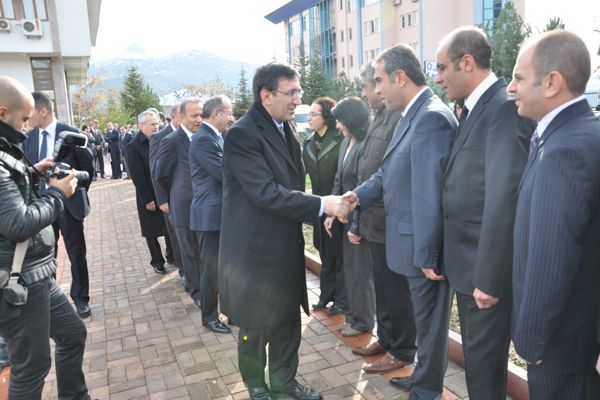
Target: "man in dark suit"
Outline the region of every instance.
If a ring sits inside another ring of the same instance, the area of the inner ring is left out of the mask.
[[[176,264],[179,270],[179,274],[186,291],[189,291],[183,272],[181,254],[179,245],[174,228],[169,221],[168,216],[169,212],[168,208],[169,192],[156,181],[156,164],[158,152],[162,139],[172,132],[178,129],[180,125],[181,116],[180,109],[180,104],[176,104],[171,107],[171,122],[165,127],[150,137],[149,144],[149,158],[150,172],[155,192],[157,203],[163,214],[167,227],[171,245],[167,250],[166,255],[167,262],[171,264]]]
[[[409,45],[401,44],[385,50],[375,62],[376,93],[381,94],[387,110],[401,110],[403,118],[398,123],[391,141],[384,154],[381,168],[367,181],[346,195],[359,204],[361,211],[383,198],[387,216],[386,221],[387,265],[398,277],[390,277],[397,286],[398,294],[389,301],[411,303],[411,297],[419,340],[418,351],[418,364],[411,377],[394,378],[390,381],[393,385],[412,390],[409,399],[441,399],[447,362],[447,337],[451,292],[442,270],[442,253],[443,221],[441,207],[442,178],[457,124],[451,112],[427,86],[425,77],[415,53]],[[395,358],[401,360],[414,356],[415,331],[405,328],[403,353],[395,354],[398,349],[389,349]],[[392,321],[403,326],[414,324],[412,309],[396,315],[403,321]]]
[[[114,127],[112,122],[108,122],[107,126],[106,141],[108,144],[108,150],[110,154],[111,160],[111,164],[112,174],[111,179],[121,179],[122,175],[121,168],[121,158],[120,141],[120,137],[119,130]]]
[[[519,188],[515,222],[513,283],[514,291],[513,339],[516,351],[528,364],[528,381],[531,399],[600,399],[600,379],[593,368],[599,351],[596,339],[596,319],[599,302],[598,294],[600,246],[600,121],[595,119],[583,94],[590,75],[590,56],[585,44],[578,36],[566,31],[552,31],[538,37],[522,47],[515,66],[509,91],[515,95],[519,115],[539,121],[531,140],[530,154]]]
[[[105,178],[104,165],[104,158],[103,154],[104,148],[103,146],[105,141],[101,131],[98,127],[98,121],[94,120],[91,126],[91,132],[94,138],[93,144],[96,150],[96,155],[94,158],[94,162],[95,172],[100,174],[101,178],[103,179]]]
[[[517,115],[514,101],[507,100],[506,83],[503,78],[498,79],[491,70],[491,46],[484,32],[476,27],[462,27],[451,32],[442,40],[437,53],[438,74],[435,81],[442,85],[451,100],[465,99],[458,130],[444,175],[442,206],[444,214],[444,264],[450,284],[456,292],[465,361],[466,381],[470,399],[505,400],[511,307],[512,238],[517,186],[527,158],[527,146],[533,127]]]
[[[220,321],[218,311],[218,255],[221,219],[222,187],[223,175],[222,171],[223,143],[223,134],[233,119],[231,102],[226,96],[215,96],[208,99],[203,106],[202,119],[202,124],[199,130],[192,138],[189,150],[190,167],[192,179],[193,197],[190,214],[190,229],[195,232],[201,263],[201,299],[202,321],[204,326],[217,333],[230,333],[231,329]]]
[[[127,151],[127,147],[129,143],[133,140],[133,135],[130,129],[126,129],[126,127],[120,127],[120,149],[122,157],[121,158],[123,169],[129,176],[125,179],[130,179],[130,174],[128,161],[127,156],[128,155]]]
[[[304,193],[305,173],[301,158],[300,148],[289,121],[293,119],[295,106],[301,103],[301,92],[298,72],[288,65],[271,63],[257,69],[253,79],[254,103],[245,115],[230,128],[225,139],[223,166],[224,173],[221,236],[219,255],[219,289],[222,311],[239,325],[238,354],[240,374],[249,391],[251,399],[272,399],[264,377],[268,346],[270,384],[273,395],[286,394],[297,399],[321,399],[321,394],[298,383],[295,378],[298,365],[298,350],[301,338],[300,305],[308,315],[304,257],[304,245],[301,222],[317,220],[323,212],[342,216],[348,205],[339,198],[331,196],[321,198]]]
[[[161,140],[156,162],[155,177],[160,186],[169,193],[168,206],[169,221],[174,226],[181,253],[183,268],[190,290],[190,294],[197,306],[201,306],[201,290],[200,286],[201,266],[195,236],[190,229],[190,210],[193,194],[189,158],[189,150],[191,138],[201,125],[202,119],[202,103],[197,99],[186,99],[181,104],[182,121],[179,128]]]
[[[158,131],[159,121],[157,113],[148,110],[141,113],[138,117],[139,131],[133,140],[126,147],[129,172],[135,186],[137,206],[142,236],[146,238],[149,251],[151,255],[151,263],[156,273],[163,274],[167,271],[164,267],[165,261],[157,238],[164,235],[167,248],[171,247],[163,215],[158,207],[150,174],[150,167],[148,159],[149,139]]]
[[[88,266],[86,256],[86,245],[84,231],[84,219],[90,212],[90,206],[87,192],[90,185],[89,180],[84,186],[78,187],[74,195],[64,201],[65,209],[55,224],[56,241],[58,242],[58,234],[59,230],[62,235],[71,266],[72,281],[70,295],[77,309],[78,314],[83,318],[90,316],[91,312],[89,305],[89,283]],[[44,94],[37,92],[32,92],[35,102],[35,110],[31,122],[34,129],[27,133],[28,138],[23,146],[25,155],[33,164],[45,158],[52,156],[55,142],[59,133],[65,131],[80,132],[76,129],[57,121],[54,116],[52,102]],[[69,164],[73,169],[87,171],[91,179],[94,171],[92,155],[87,148],[75,147],[62,162]],[[40,190],[44,190],[43,182]]]

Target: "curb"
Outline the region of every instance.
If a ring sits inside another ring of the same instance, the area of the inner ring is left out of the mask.
[[[527,372],[523,369],[509,362],[508,364],[507,383],[507,393],[515,400],[530,400],[527,381]],[[449,331],[448,336],[448,348],[449,358],[454,362],[464,368],[464,356],[462,348],[462,342],[460,334],[453,331]],[[306,268],[319,277],[321,269],[320,258],[310,253],[305,252],[305,260]]]

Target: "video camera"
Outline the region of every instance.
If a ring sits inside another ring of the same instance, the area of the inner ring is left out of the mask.
[[[74,147],[86,147],[88,139],[86,135],[69,131],[63,131],[58,133],[55,142],[53,153],[54,161],[46,173],[46,178],[47,180],[53,177],[61,179],[68,175],[71,168],[69,164],[62,162],[71,152]],[[78,186],[84,186],[88,184],[90,179],[89,174],[87,171],[74,170],[75,176],[78,180]],[[58,167],[60,171],[57,174],[53,171]]]

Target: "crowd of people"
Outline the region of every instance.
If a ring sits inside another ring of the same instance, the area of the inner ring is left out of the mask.
[[[177,266],[182,285],[202,314],[202,325],[217,333],[230,334],[232,322],[238,326],[238,367],[251,399],[267,400],[284,396],[309,400],[322,399],[322,394],[296,381],[301,333],[300,307],[309,315],[305,275],[303,223],[313,224],[313,241],[321,257],[320,296],[312,308],[346,316],[340,335],[350,337],[372,332],[377,322],[377,341],[351,351],[362,356],[384,355],[363,369],[368,373],[385,373],[414,365],[413,375],[391,378],[390,385],[410,391],[410,399],[440,399],[448,360],[448,330],[452,297],[456,295],[464,355],[469,399],[505,399],[510,339],[527,365],[531,399],[600,399],[600,302],[597,292],[600,281],[600,126],[583,95],[590,72],[590,55],[581,39],[568,31],[547,32],[522,44],[510,84],[492,72],[492,46],[483,29],[463,26],[447,34],[438,45],[436,81],[455,104],[454,113],[427,86],[422,66],[411,46],[401,44],[388,48],[362,69],[362,97],[319,97],[310,104],[309,125],[313,133],[300,146],[294,123],[294,110],[302,101],[299,72],[288,64],[270,63],[257,68],[253,80],[253,104],[245,114],[234,119],[231,99],[219,94],[204,101],[189,97],[170,109],[168,119],[154,108],[139,113],[136,129],[109,122],[103,135],[96,120],[80,129],[87,138],[87,148],[74,147],[62,162],[91,176],[78,182],[74,172],[58,173],[55,146],[66,132],[80,132],[55,120],[52,101],[39,92],[30,93],[13,78],[0,77],[0,238],[0,287],[0,334],[6,341],[12,366],[9,399],[39,399],[50,364],[50,337],[56,341],[56,372],[60,399],[89,399],[82,369],[86,332],[82,319],[91,315],[83,220],[91,212],[87,194],[91,181],[105,178],[104,164],[108,151],[113,179],[130,178],[135,188],[141,234],[146,240],[153,272],[164,275],[166,262]],[[71,264],[73,308],[54,280],[58,235],[62,234]],[[306,175],[310,176],[311,190],[305,190]],[[158,238],[166,239],[164,256]],[[269,386],[264,375],[268,361]]]

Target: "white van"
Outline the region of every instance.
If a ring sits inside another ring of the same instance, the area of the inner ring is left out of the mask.
[[[308,123],[308,119],[310,110],[310,106],[308,105],[302,104],[295,107],[295,119],[297,131],[299,136],[303,139],[307,137],[310,131]]]

